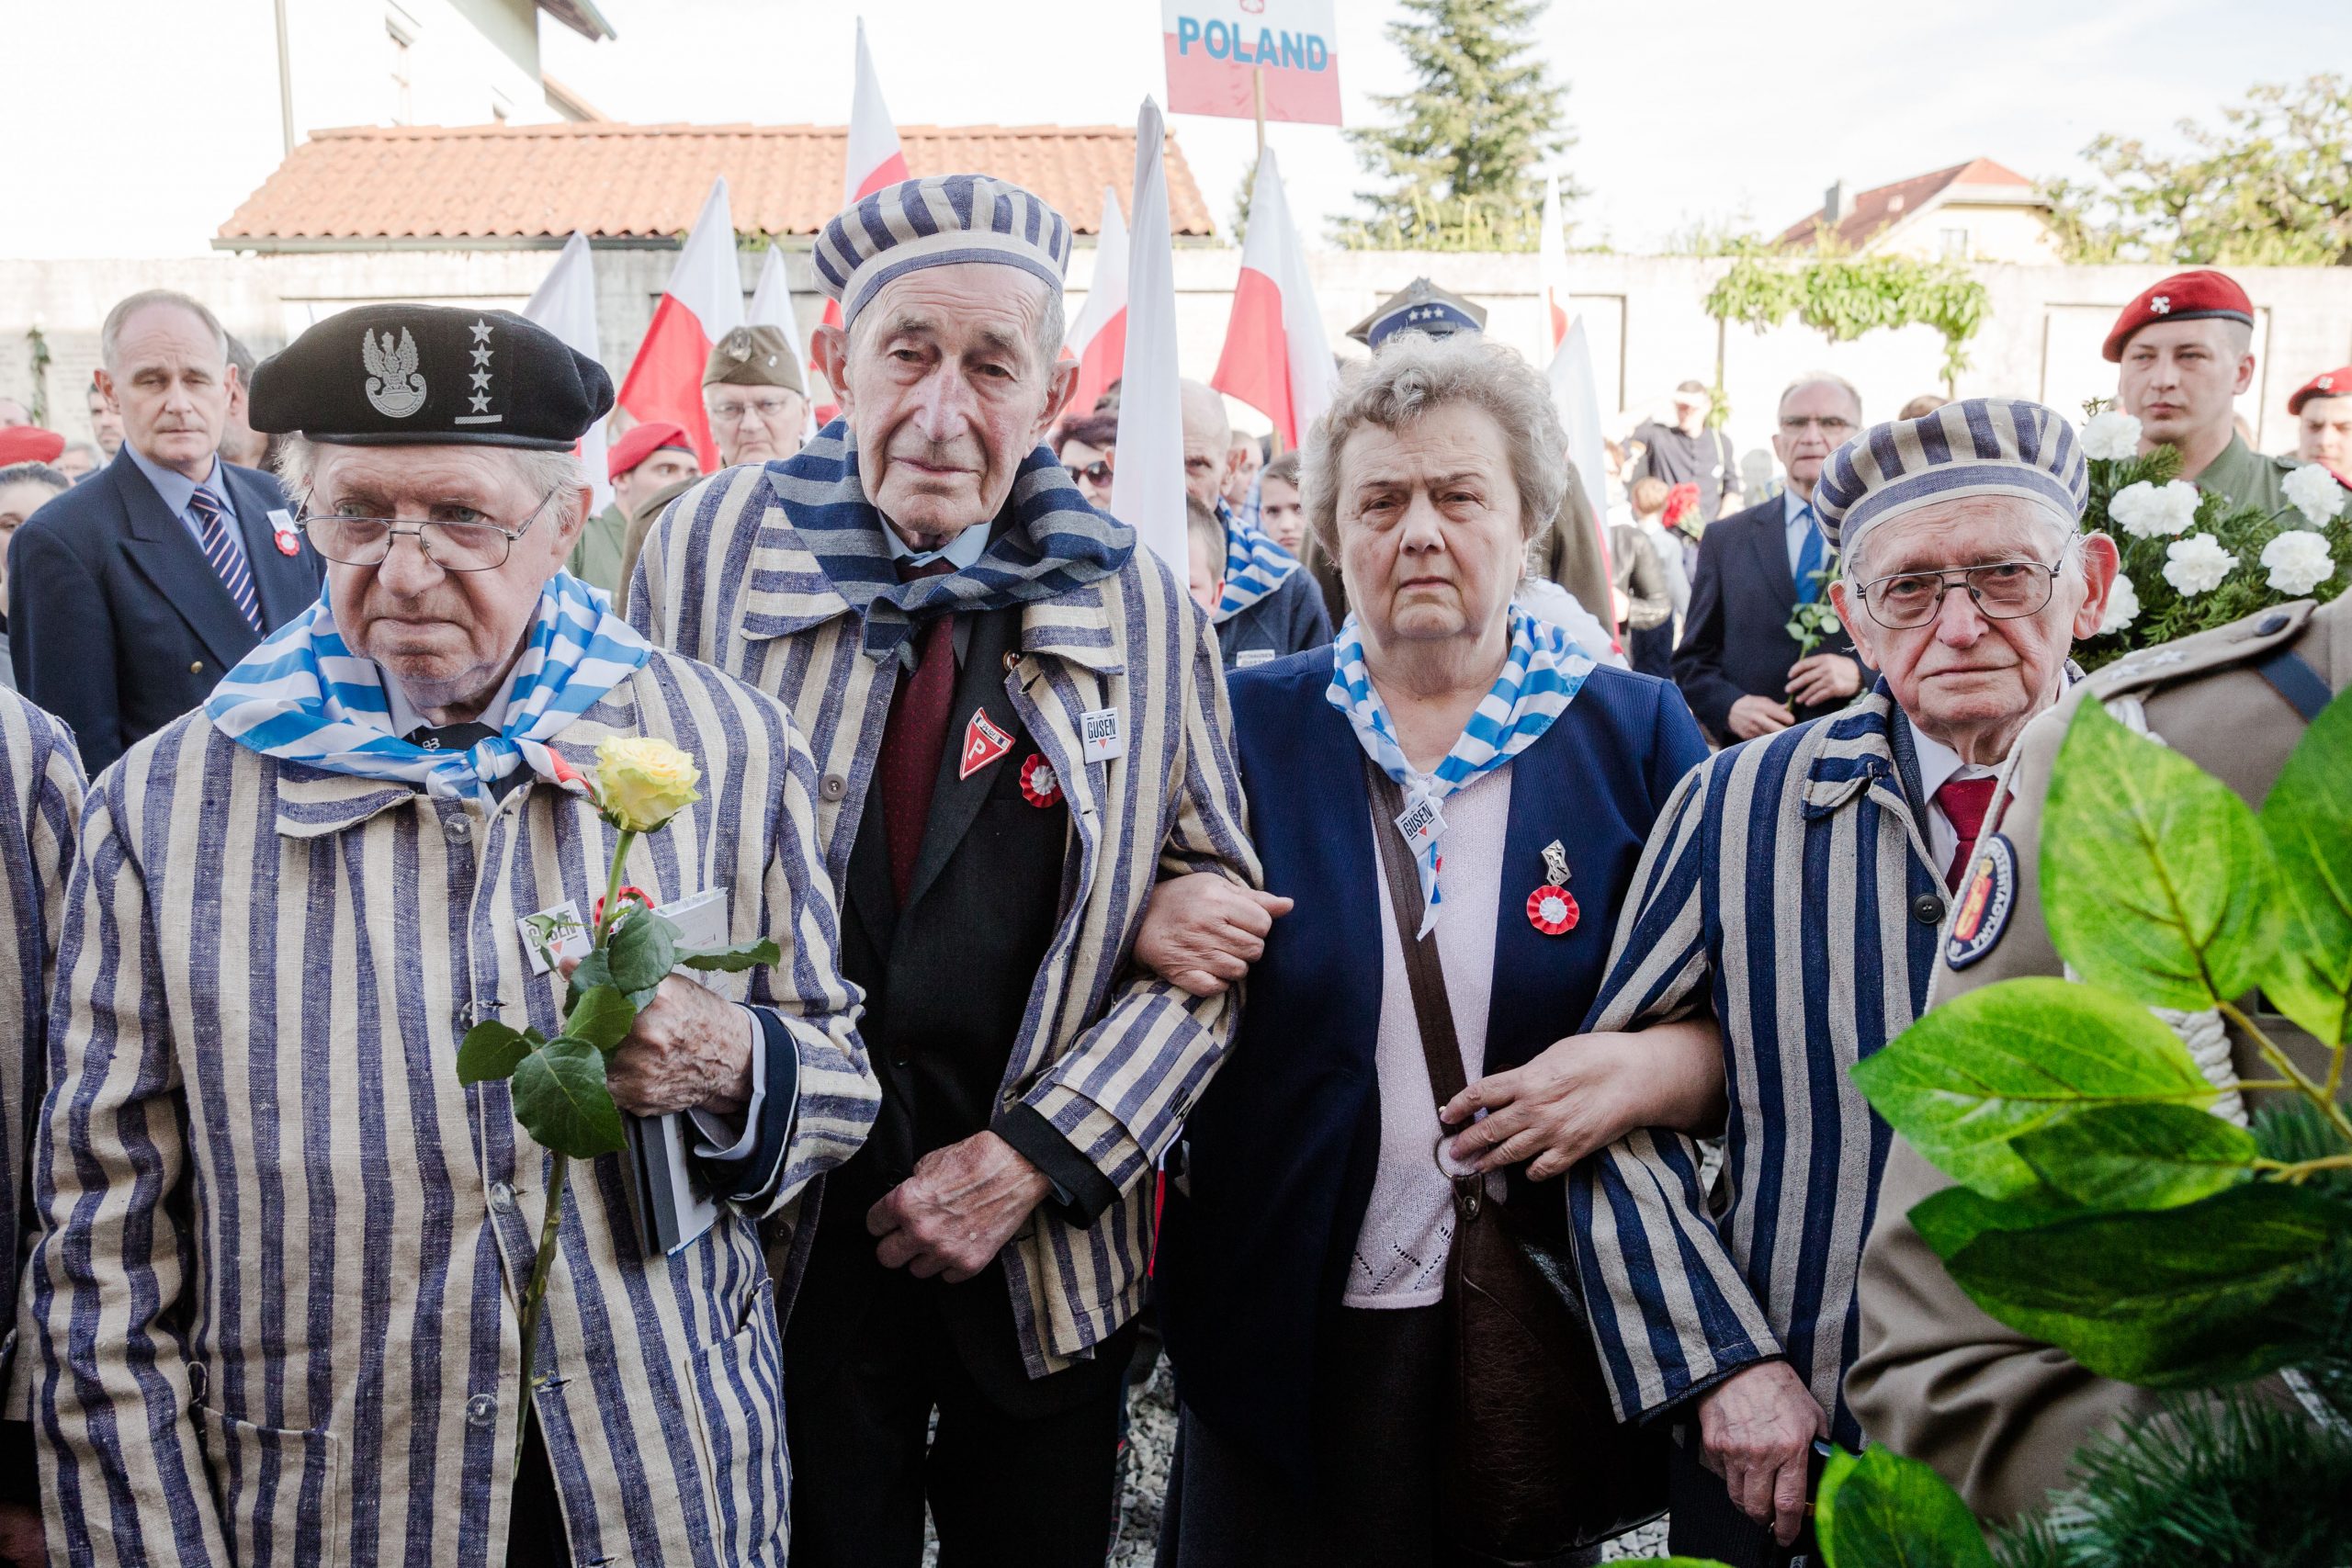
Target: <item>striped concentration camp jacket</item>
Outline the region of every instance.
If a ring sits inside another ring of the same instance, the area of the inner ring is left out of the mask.
[[[1150,1249],[1150,1172],[1209,1080],[1234,1031],[1233,998],[1195,998],[1128,964],[1149,892],[1159,876],[1210,869],[1257,886],[1260,867],[1249,843],[1216,643],[1182,581],[1142,546],[1114,574],[1023,605],[1020,655],[1004,677],[1007,696],[1066,790],[1073,841],[1066,857],[1061,916],[1033,987],[999,1100],[1033,1106],[1102,1173],[1120,1197],[1085,1228],[1040,1209],[1001,1255],[1024,1359],[1032,1377],[1069,1367],[1138,1311]],[[862,623],[789,520],[763,467],[727,468],[674,501],[642,553],[629,597],[630,620],[655,642],[712,663],[783,699],[808,737],[820,773],[818,828],[828,868],[840,887],[872,788],[898,664],[864,654]],[[1118,711],[1125,754],[1114,761],[1085,761],[1080,716],[1105,708]]]
[[[1781,1355],[1790,1361],[1832,1417],[1832,1436],[1852,1448],[1860,1438],[1840,1385],[1858,1344],[1857,1276],[1891,1134],[1851,1083],[1849,1068],[1903,1031],[1923,1009],[1945,897],[1924,837],[1908,725],[1883,684],[1843,712],[1724,750],[1684,779],[1652,835],[1614,938],[1610,973],[1586,1028],[1616,1032],[1668,1020],[1711,1002],[1722,1030],[1728,1105],[1725,1155],[1715,1208],[1700,1188],[1698,1150],[1690,1138],[1660,1129],[1640,1130],[1584,1162],[1571,1176],[1570,1204],[1592,1325],[1621,1419],[1645,1418],[1681,1404],[1747,1364]]]
[[[26,1311],[40,1347],[33,1405],[55,1560],[85,1564],[500,1564],[505,1558],[520,1373],[519,1311],[544,1215],[548,1155],[515,1124],[505,1083],[460,1087],[454,1055],[477,1018],[557,1031],[560,977],[534,974],[517,921],[568,900],[592,919],[616,838],[585,797],[530,777],[495,808],[268,758],[231,741],[198,711],[143,741],[98,781],[85,811],[60,948],[50,1079],[33,1164],[41,1222]],[[873,1123],[879,1090],[854,1032],[857,998],[838,974],[836,909],[813,851],[817,774],[779,705],[716,671],[660,652],[552,740],[563,760],[584,770],[606,735],[660,736],[697,757],[706,798],[631,848],[627,879],[659,902],[724,887],[729,940],[774,936],[791,957],[775,968],[709,977],[721,995],[770,1010],[793,1039],[799,1096],[779,1179],[671,1258],[641,1253],[620,1156],[572,1164],[536,1370],[551,1380],[535,1400],[575,1561],[723,1568],[780,1562],[788,1519],[779,1332],[755,1218],[853,1153]]]
[[[30,1239],[22,1230],[28,1194],[20,1188],[47,1066],[47,1015],[53,956],[85,781],[74,739],[62,724],[7,688],[0,688],[0,899],[9,919],[0,929],[0,1389],[12,1391],[0,1404],[0,1415],[18,1419],[26,1390],[21,1375],[26,1360],[16,1323],[19,1262]]]

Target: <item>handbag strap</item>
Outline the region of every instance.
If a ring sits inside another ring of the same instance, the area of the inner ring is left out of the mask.
[[[1377,852],[1396,923],[1429,1076],[1437,1104],[1442,1107],[1467,1086],[1434,931],[1419,937],[1423,908],[1417,871],[1393,823],[1407,807],[1399,785],[1366,758],[1365,772],[1382,818],[1374,827]]]

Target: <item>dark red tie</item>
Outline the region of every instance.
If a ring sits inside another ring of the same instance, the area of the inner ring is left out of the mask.
[[[1951,826],[1958,840],[1946,877],[1948,890],[1956,895],[1999,783],[1993,775],[1969,779],[1950,779],[1935,792],[1934,799]]]
[[[915,633],[916,668],[901,674],[893,692],[879,758],[879,779],[894,891],[899,906],[906,904],[925,829],[952,711],[956,674],[952,636],[952,615],[940,614]],[[954,565],[944,559],[912,567],[902,559],[898,568],[901,581],[952,573]]]

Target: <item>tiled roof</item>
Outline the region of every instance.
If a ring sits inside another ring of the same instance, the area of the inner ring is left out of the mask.
[[[408,241],[560,238],[579,228],[597,239],[676,236],[691,225],[715,175],[728,177],[734,222],[741,232],[814,235],[841,206],[845,127],[642,125],[594,122],[520,126],[352,128],[320,130],[298,147],[220,229],[220,242],[360,239]],[[1134,130],[1116,126],[916,126],[898,129],[913,175],[982,170],[1024,186],[1052,203],[1081,234],[1098,229],[1105,184],[1125,196],[1133,180]],[[1172,224],[1179,236],[1210,236],[1215,223],[1171,133],[1166,153]]]
[[[1986,158],[1979,159],[1853,195],[1851,210],[1835,227],[1836,235],[1847,247],[1858,249],[1883,229],[1917,210],[1954,186],[2019,187],[2020,196],[2030,196],[2033,184],[2027,177]],[[1775,244],[1812,246],[1817,224],[1825,220],[1826,207],[1792,225],[1778,237]]]

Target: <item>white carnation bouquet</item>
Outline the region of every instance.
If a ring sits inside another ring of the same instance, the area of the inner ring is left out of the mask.
[[[2178,479],[2178,450],[2164,444],[2142,456],[2140,420],[2094,401],[2078,436],[2090,471],[2085,528],[2109,533],[2120,549],[2122,568],[2097,637],[2077,646],[2076,658],[2093,669],[2133,650],[2235,621],[2269,605],[2303,598],[2334,599],[2352,579],[2352,498],[2323,464],[2309,464],[2289,475],[2282,485],[2290,503],[2275,513],[2205,492]]]

